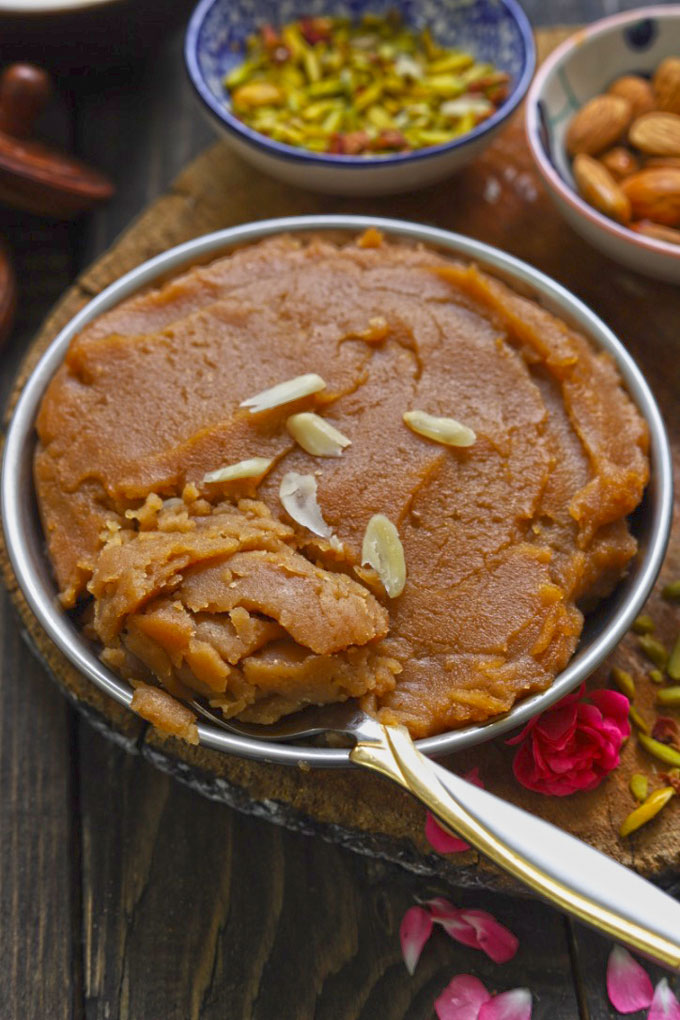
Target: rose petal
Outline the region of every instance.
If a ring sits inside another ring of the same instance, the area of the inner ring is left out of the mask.
[[[480,1007],[491,999],[490,995],[480,980],[470,975],[457,975],[446,987],[435,1001],[434,1005],[435,1011],[439,1020],[477,1020]]]
[[[400,938],[402,953],[406,967],[410,975],[414,974],[419,959],[423,948],[430,936],[433,925],[432,919],[428,911],[419,906],[413,906],[405,912],[400,925]]]
[[[611,719],[624,736],[629,735],[630,731],[629,713],[630,701],[624,694],[607,689],[603,689],[592,692],[589,697],[591,702],[601,711],[603,715]]]
[[[516,955],[519,944],[517,937],[490,914],[485,911],[473,909],[469,910],[463,909],[460,913],[460,920],[471,926],[475,931],[478,948],[485,952],[496,963],[505,963]]]
[[[433,815],[428,811],[427,813],[425,827],[425,836],[430,844],[437,852],[445,854],[462,852],[470,848],[469,844],[460,838],[445,831],[439,824]]]
[[[680,1003],[671,989],[666,978],[662,978],[659,982],[656,987],[647,1020],[680,1020]]]
[[[455,907],[451,902],[442,897],[435,897],[429,900],[419,901],[420,905],[427,909],[430,913],[434,922],[440,922],[447,918],[458,914],[460,908]]]
[[[449,936],[462,944],[476,949],[480,948],[478,936],[474,926],[464,920],[462,916],[462,910],[456,907],[443,897],[437,897],[427,901],[423,901],[422,905],[430,911],[433,922],[442,926]]]
[[[467,773],[462,777],[467,781],[480,788],[484,789],[485,785],[479,774],[479,770],[478,766],[475,766]]]
[[[439,853],[458,853],[470,849],[470,845],[464,840],[446,831],[432,814],[428,811],[426,816],[425,833],[426,838],[432,847]],[[477,765],[461,778],[483,789],[484,784],[479,774],[479,770]]]
[[[529,989],[522,988],[509,991],[496,996],[488,1002],[482,1005],[478,1015],[478,1020],[531,1020],[532,1008],[532,997]]]
[[[649,1006],[653,998],[653,989],[651,981],[647,973],[628,951],[619,946],[615,946],[610,953],[607,966],[606,981],[609,998],[613,1006],[621,1013],[632,1013]]]

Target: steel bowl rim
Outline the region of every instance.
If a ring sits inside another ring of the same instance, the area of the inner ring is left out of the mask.
[[[629,392],[650,427],[652,474],[656,489],[651,514],[652,520],[650,542],[625,605],[588,647],[578,653],[548,689],[516,703],[508,713],[485,724],[471,726],[416,741],[420,751],[435,756],[451,753],[490,740],[527,723],[581,683],[619,642],[645,603],[660,569],[669,538],[673,503],[672,460],[663,421],[649,386],[632,358],[610,329],[587,306],[558,283],[530,265],[487,244],[449,231],[396,219],[349,215],[311,215],[271,219],[232,227],[195,238],[158,255],[126,273],[83,307],[59,332],[33,370],[18,399],[7,432],[0,481],[0,508],[9,557],[22,593],[44,630],[73,666],[122,705],[129,707],[133,689],[109,670],[97,658],[56,601],[54,589],[48,592],[30,568],[30,523],[22,513],[22,494],[27,486],[32,489],[32,475],[26,460],[34,445],[34,423],[43,392],[65,354],[71,338],[92,318],[155,280],[203,258],[280,233],[334,231],[356,233],[373,226],[396,238],[423,243],[476,261],[522,285],[529,285],[538,297],[583,329],[592,341],[612,354]],[[349,750],[271,743],[233,735],[210,723],[198,723],[201,744],[212,749],[272,763],[318,766],[348,766]]]

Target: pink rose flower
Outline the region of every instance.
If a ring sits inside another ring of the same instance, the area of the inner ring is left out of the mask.
[[[609,690],[597,690],[587,695],[583,684],[578,691],[562,699],[556,706],[529,722],[519,735],[507,743],[519,746],[513,762],[514,776],[524,787],[540,793],[561,796],[595,788],[619,763],[622,744],[630,734],[629,701],[623,694]]]

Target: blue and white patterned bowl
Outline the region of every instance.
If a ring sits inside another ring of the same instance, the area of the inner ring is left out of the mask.
[[[571,117],[587,100],[606,90],[614,79],[629,72],[650,76],[665,57],[680,54],[680,5],[644,7],[601,20],[577,32],[551,54],[539,70],[528,94],[526,109],[527,132],[530,149],[546,185],[559,210],[574,229],[602,252],[632,269],[660,280],[680,283],[680,247],[635,233],[601,214],[581,198],[576,190],[565,145],[565,133]]]
[[[281,0],[274,8],[270,0],[201,0],[190,19],[185,40],[185,63],[202,108],[235,151],[257,167],[287,182],[311,190],[350,195],[391,193],[419,188],[447,176],[474,158],[487,145],[524,96],[535,67],[535,50],[530,23],[516,0],[369,0]],[[246,40],[262,23],[275,19],[280,25],[306,15],[350,16],[357,19],[363,12],[385,13],[398,8],[407,24],[418,28],[429,26],[436,40],[446,46],[467,49],[481,60],[491,62],[511,75],[511,90],[508,99],[494,115],[466,135],[447,144],[413,152],[355,157],[313,152],[276,142],[248,127],[231,113],[229,98],[223,84],[224,75],[243,59]]]

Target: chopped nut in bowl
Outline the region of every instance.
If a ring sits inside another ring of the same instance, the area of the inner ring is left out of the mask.
[[[518,0],[432,0],[417,4],[384,0],[322,0],[313,4],[300,0],[277,5],[268,0],[200,0],[188,26],[184,60],[202,110],[239,156],[275,177],[308,190],[351,195],[375,195],[414,190],[447,177],[480,154],[520,103],[533,73],[535,54],[531,26]]]
[[[576,33],[550,55],[537,73],[527,98],[527,130],[530,149],[554,202],[572,227],[601,251],[632,269],[661,280],[680,283],[680,6],[642,8],[599,21]]]

